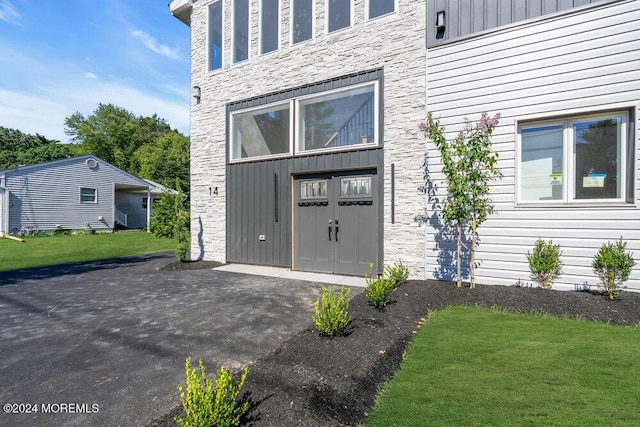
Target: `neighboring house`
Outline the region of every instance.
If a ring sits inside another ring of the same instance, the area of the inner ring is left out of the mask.
[[[41,231],[70,230],[82,230],[111,231],[118,227],[147,229],[153,203],[167,189],[156,183],[138,178],[92,155],[77,157],[0,171],[0,233],[31,233]],[[153,202],[148,204],[149,196]]]
[[[191,175],[192,253],[201,259],[290,267],[294,269],[364,275],[373,261],[377,272],[402,258],[414,278],[454,279],[456,233],[443,223],[439,214],[445,191],[438,150],[417,131],[429,110],[446,128],[448,138],[454,138],[463,127],[465,118],[476,122],[482,112],[503,114],[492,138],[504,177],[490,187],[496,213],[480,229],[476,277],[478,284],[530,284],[526,255],[539,236],[562,245],[565,268],[557,287],[571,289],[598,282],[589,265],[601,244],[623,237],[640,265],[640,225],[637,117],[640,99],[640,1],[623,0],[492,0],[348,0],[173,0],[169,6],[173,14],[191,27],[193,100],[191,108]],[[640,269],[634,270],[628,285],[640,290]],[[462,270],[468,280],[468,257]]]

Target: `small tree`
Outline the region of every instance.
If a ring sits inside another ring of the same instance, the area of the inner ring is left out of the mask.
[[[539,238],[535,243],[535,245],[533,253],[527,252],[527,257],[531,274],[531,278],[536,281],[541,288],[546,289],[551,289],[554,280],[562,274],[562,262],[560,258],[561,253],[559,245],[553,245],[553,241],[546,242]]]
[[[465,149],[460,145],[461,141],[459,138],[453,141],[447,141],[444,135],[445,129],[438,121],[433,119],[432,113],[428,112],[427,123],[420,123],[419,127],[423,134],[431,139],[441,153],[442,160],[442,172],[446,176],[447,186],[447,195],[442,208],[442,215],[446,222],[455,223],[458,231],[457,248],[457,286],[462,287],[461,268],[461,253],[462,249],[461,230],[470,217],[471,208],[467,194],[467,182],[464,153]]]
[[[619,294],[624,282],[628,279],[632,268],[636,264],[633,258],[633,254],[625,252],[626,244],[621,238],[614,243],[609,242],[601,247],[595,256],[592,265],[594,271],[598,276],[605,291],[609,295],[610,299],[616,298]]]
[[[472,240],[471,249],[470,284],[471,288],[475,288],[475,255],[477,243],[477,229],[493,211],[491,200],[488,196],[490,182],[502,177],[502,173],[496,168],[498,154],[493,152],[490,137],[500,118],[500,112],[491,119],[487,113],[482,113],[480,121],[474,126],[467,120],[464,131],[459,134],[457,139],[461,140],[460,144],[465,147],[469,201],[472,215],[470,228]]]
[[[470,287],[475,288],[475,251],[477,244],[477,229],[493,211],[491,200],[488,196],[490,183],[503,175],[496,168],[498,154],[492,151],[490,137],[500,118],[499,112],[492,118],[486,113],[482,113],[480,121],[474,126],[467,120],[464,128],[453,141],[447,141],[444,135],[444,127],[428,113],[427,123],[419,123],[419,129],[434,142],[442,157],[442,170],[447,182],[447,197],[443,205],[442,212],[445,221],[456,224],[458,232],[457,251],[457,286],[461,287],[461,249],[463,245],[461,235],[462,228],[467,224],[472,236],[471,250]]]

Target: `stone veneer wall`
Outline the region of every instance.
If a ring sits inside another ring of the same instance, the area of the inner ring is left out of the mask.
[[[225,261],[225,219],[226,103],[374,68],[384,67],[384,125],[383,138],[385,153],[384,178],[384,261],[387,266],[401,259],[409,267],[413,278],[424,278],[424,229],[415,218],[425,213],[424,196],[418,192],[422,179],[424,140],[417,130],[417,123],[424,119],[426,86],[425,1],[399,0],[398,12],[369,21],[365,20],[365,0],[354,0],[352,27],[329,35],[325,31],[324,0],[315,0],[315,18],[314,39],[294,46],[290,46],[290,0],[281,0],[281,31],[280,50],[264,55],[258,53],[259,0],[251,0],[251,43],[249,60],[231,65],[231,0],[224,0],[223,70],[207,71],[207,11],[211,1],[194,1],[191,20],[192,48],[192,85],[201,87],[201,102],[191,106],[191,178],[192,258]],[[395,163],[395,224],[391,223],[391,163]],[[212,194],[216,186],[219,195]]]

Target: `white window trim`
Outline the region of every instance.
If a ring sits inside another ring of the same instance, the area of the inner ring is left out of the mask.
[[[293,142],[295,127],[291,125],[294,119],[294,110],[293,99],[261,105],[257,107],[253,107],[234,111],[230,113],[229,120],[229,143],[228,141],[229,159],[229,163],[239,163],[253,161],[258,161],[268,159],[275,159],[287,157],[291,157],[293,154]],[[269,155],[248,157],[244,158],[242,157],[234,159],[233,156],[234,130],[234,116],[241,114],[248,113],[253,111],[266,110],[273,107],[288,105],[290,117],[289,142],[289,151],[282,153]]]
[[[268,52],[262,52],[262,44],[263,40],[262,35],[263,24],[262,17],[262,7],[264,0],[260,0],[259,5],[259,18],[258,16],[259,27],[258,31],[259,45],[258,49],[259,55],[267,55],[275,53],[281,50],[281,45],[281,0],[278,0],[277,11],[278,16],[277,41],[277,48]]]
[[[98,191],[96,188],[88,187],[80,187],[79,190],[79,200],[81,204],[97,204],[98,202]],[[83,201],[82,198],[82,191],[84,190],[93,190],[94,192],[94,200],[92,201]]]
[[[294,30],[293,26],[294,18],[294,0],[290,0],[290,36],[290,47],[300,46],[315,40],[315,30],[316,2],[311,0],[311,38],[298,42],[294,42]]]
[[[554,119],[550,118],[539,120],[529,120],[516,123],[516,145],[515,149],[516,163],[515,179],[516,201],[516,206],[556,206],[561,207],[580,206],[628,205],[627,196],[629,186],[634,184],[629,182],[628,157],[628,147],[635,145],[630,141],[629,126],[629,112],[622,110],[584,114],[572,115]],[[619,160],[621,164],[620,171],[620,197],[604,199],[574,199],[575,179],[573,143],[574,139],[573,130],[573,123],[586,120],[593,120],[610,118],[617,116],[621,118],[620,130],[622,140],[620,146]],[[522,200],[521,180],[522,162],[522,150],[521,129],[530,127],[555,125],[563,125],[563,196],[562,200],[546,200],[542,201]]]
[[[224,69],[225,61],[224,62],[225,52],[224,44],[225,36],[224,16],[225,12],[225,5],[223,0],[218,0],[213,2],[207,6],[207,19],[206,23],[207,39],[207,71],[212,73],[217,72]],[[221,3],[221,28],[222,50],[221,67],[216,69],[212,68],[212,61],[213,59],[211,53],[211,41],[210,26],[211,6],[216,3]]]
[[[235,2],[238,0],[232,0],[231,3],[231,46],[231,64],[234,65],[246,63],[251,57],[251,14],[252,10],[251,5],[251,0],[247,0],[248,4],[247,12],[248,16],[247,23],[247,58],[240,61],[235,60],[236,47],[235,30]]]
[[[295,154],[313,154],[334,152],[341,151],[354,151],[358,149],[362,149],[380,146],[379,127],[380,112],[379,109],[380,104],[379,83],[377,80],[344,87],[332,90],[319,92],[312,94],[295,98],[295,121],[294,125],[295,129],[294,150]],[[342,92],[345,92],[367,86],[374,86],[374,137],[375,143],[358,145],[350,145],[342,147],[307,150],[300,149],[300,140],[298,137],[300,133],[300,103],[306,100]]]
[[[380,85],[378,79],[366,82],[326,91],[322,91],[311,94],[249,108],[236,110],[229,113],[229,135],[227,147],[229,163],[241,163],[292,157],[336,152],[353,151],[363,150],[377,148],[381,146],[380,135]],[[300,102],[310,99],[342,92],[344,92],[368,86],[373,86],[374,90],[374,143],[348,145],[341,147],[310,150],[300,150],[298,138],[300,128],[299,117]],[[254,111],[267,110],[273,107],[288,105],[290,110],[289,148],[288,152],[270,155],[248,157],[233,159],[234,130],[234,116]]]
[[[345,27],[333,31],[329,31],[329,21],[328,17],[329,13],[329,4],[330,0],[325,0],[325,34],[329,35],[333,35],[349,29],[353,28],[354,22],[354,6],[355,0],[349,0],[350,4],[350,16],[349,25]]]
[[[394,10],[391,12],[371,18],[370,16],[369,18],[369,4],[371,0],[365,0],[365,22],[367,23],[372,21],[376,21],[396,14],[398,13],[399,2],[398,0],[394,0]]]

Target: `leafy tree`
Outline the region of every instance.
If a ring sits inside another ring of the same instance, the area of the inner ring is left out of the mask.
[[[453,141],[447,141],[444,135],[445,129],[429,112],[426,123],[419,123],[419,129],[434,142],[442,156],[442,170],[447,182],[447,196],[443,204],[442,213],[445,221],[456,224],[458,230],[457,249],[457,286],[461,288],[461,252],[463,244],[460,232],[466,224],[472,236],[471,251],[471,274],[470,287],[475,288],[475,250],[477,243],[477,229],[493,211],[491,200],[488,196],[490,182],[502,176],[496,168],[498,154],[492,151],[490,137],[500,118],[499,112],[492,119],[484,112],[479,122],[474,126],[467,120],[464,128]]]
[[[460,138],[453,141],[447,141],[444,135],[445,129],[438,121],[433,119],[432,114],[428,113],[427,122],[419,125],[421,131],[432,140],[441,153],[442,160],[442,171],[447,181],[447,196],[443,204],[442,211],[443,218],[447,222],[456,224],[458,231],[456,259],[457,271],[457,286],[462,287],[461,268],[461,254],[462,248],[461,231],[470,216],[471,208],[469,199],[467,195],[467,186],[465,148],[461,144]]]
[[[132,166],[133,155],[140,147],[146,144],[153,144],[157,138],[167,133],[172,129],[166,122],[155,115],[151,117],[139,117],[123,108],[110,104],[99,104],[93,114],[85,118],[81,113],[77,112],[65,119],[65,133],[70,136],[74,142],[81,143],[81,153],[86,154],[93,154],[130,173],[137,173]]]
[[[185,261],[190,245],[190,214],[187,200],[182,191],[179,182],[175,182],[178,189],[177,194],[169,193],[164,193],[159,201],[155,202],[150,224],[150,231],[158,237],[166,237],[178,239],[176,253],[177,259],[181,262]]]
[[[0,127],[0,169],[6,169],[16,167],[19,165],[27,165],[34,164],[61,159],[74,155],[76,151],[76,147],[69,144],[61,144],[57,141],[48,139],[41,135],[37,134],[35,135],[25,134],[18,130]]]
[[[183,135],[176,131],[171,131],[159,137],[158,137],[154,143],[149,143],[142,146],[133,154],[132,163],[132,168],[136,170],[138,176],[157,182],[168,187],[174,187],[177,179],[181,188],[189,188],[189,164],[190,160],[189,139]]]
[[[491,119],[486,113],[482,113],[480,121],[474,126],[467,120],[464,130],[458,137],[466,150],[466,158],[468,194],[471,211],[471,225],[470,229],[472,238],[471,251],[471,288],[475,288],[475,255],[477,243],[477,229],[493,212],[491,200],[488,196],[490,182],[502,177],[502,173],[496,168],[498,154],[493,152],[490,137],[500,118],[500,112]]]

